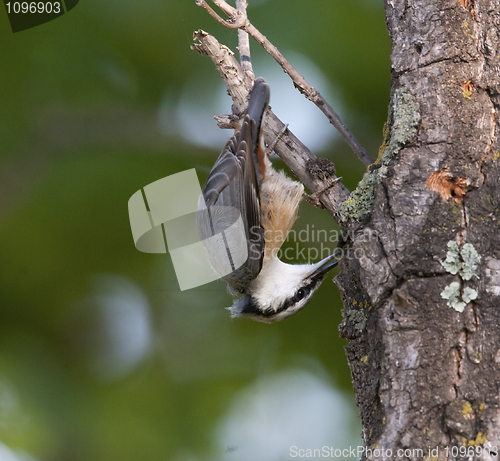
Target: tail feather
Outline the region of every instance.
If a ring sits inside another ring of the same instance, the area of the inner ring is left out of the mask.
[[[256,129],[252,131],[252,145],[254,153],[259,141],[262,119],[269,102],[270,94],[270,88],[263,78],[260,77],[255,80],[249,101],[247,113],[249,115],[250,119],[255,121]]]

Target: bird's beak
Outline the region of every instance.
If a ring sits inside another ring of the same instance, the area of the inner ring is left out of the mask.
[[[338,261],[334,258],[339,257],[340,253],[334,253],[321,261],[313,265],[311,276],[311,278],[324,276],[325,274],[338,264]]]

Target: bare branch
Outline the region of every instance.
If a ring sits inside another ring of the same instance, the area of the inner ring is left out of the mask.
[[[222,128],[235,128],[237,122],[246,110],[248,102],[248,95],[253,85],[253,80],[248,77],[242,70],[232,51],[227,47],[219,43],[215,37],[202,30],[194,32],[193,38],[200,43],[191,45],[191,49],[207,55],[211,58],[221,77],[230,91],[231,96],[233,100],[232,111],[232,116],[225,118],[227,125]]]
[[[304,78],[268,39],[255,28],[247,18],[242,16],[241,12],[233,8],[224,0],[213,0],[216,5],[229,17],[230,22],[224,20],[219,16],[208,6],[204,0],[197,0],[196,3],[202,6],[220,23],[229,28],[236,28],[236,24],[242,29],[252,36],[276,61],[291,78],[295,86],[303,95],[317,106],[326,116],[363,164],[367,166],[373,163],[373,159],[363,147],[342,121],[339,116],[315,88],[307,82]]]
[[[271,145],[279,138],[274,150],[280,156],[290,169],[304,184],[312,192],[320,190],[337,178],[332,163],[326,174],[319,174],[318,162],[327,159],[318,159],[285,125],[269,108],[267,111],[266,122],[263,129],[265,143]],[[234,127],[246,109],[249,95],[253,82],[246,75],[230,50],[205,31],[200,30],[194,33],[194,39],[200,43],[192,45],[192,49],[207,55],[212,59],[228,89],[229,93],[233,100],[232,115],[215,117],[222,128]],[[340,204],[348,198],[349,192],[342,183],[337,182],[323,193],[321,201],[325,207],[337,221],[337,211]]]

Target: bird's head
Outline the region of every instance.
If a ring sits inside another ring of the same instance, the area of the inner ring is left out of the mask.
[[[271,258],[263,267],[257,278],[253,281],[246,291],[246,294],[229,308],[232,317],[248,316],[255,320],[267,323],[277,322],[296,313],[306,306],[327,274],[338,262],[335,258],[339,255],[333,254],[315,264],[292,265],[281,262],[278,258]]]

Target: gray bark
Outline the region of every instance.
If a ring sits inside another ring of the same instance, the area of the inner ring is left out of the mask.
[[[500,107],[500,0],[386,0],[387,25],[392,41],[392,90],[384,143],[378,160],[340,209],[346,232],[341,274],[336,278],[344,303],[344,320],[340,328],[341,334],[349,340],[346,349],[362,421],[365,448],[375,450],[365,459],[470,459],[471,450],[476,452],[474,459],[495,459],[500,447],[500,202],[500,148],[498,112]]]

